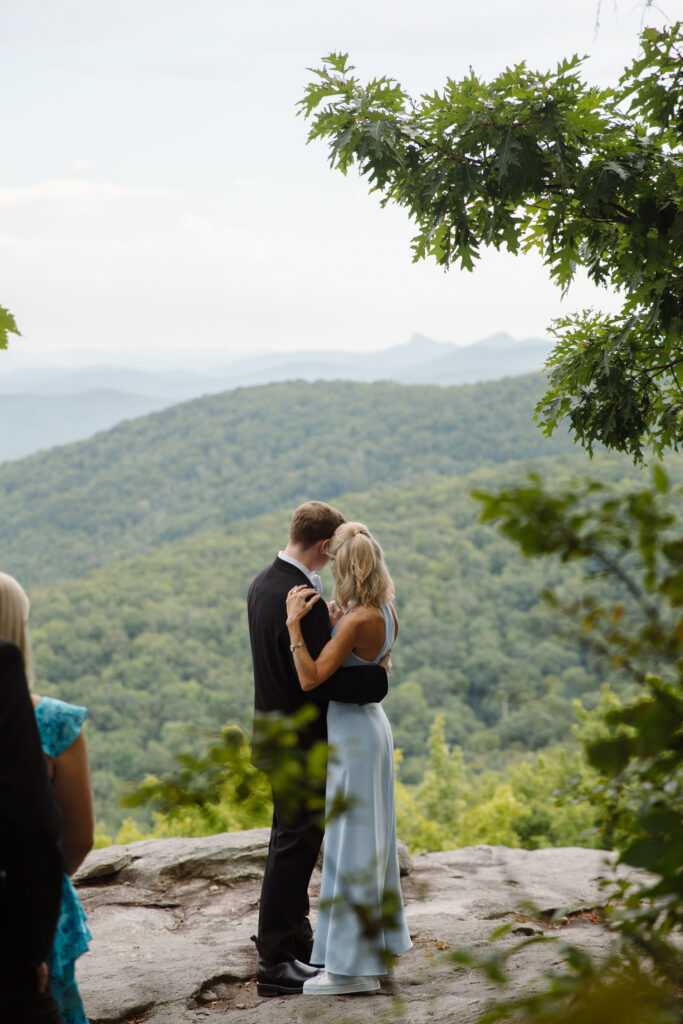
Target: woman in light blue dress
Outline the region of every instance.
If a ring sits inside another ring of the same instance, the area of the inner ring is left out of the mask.
[[[32,695],[33,702],[42,746],[46,759],[55,799],[61,814],[62,838],[65,872],[63,877],[61,909],[52,950],[48,959],[51,986],[65,1024],[88,1024],[75,979],[75,960],[87,950],[90,937],[83,908],[69,877],[78,867],[92,847],[94,828],[93,804],[87,751],[82,729],[88,710],[56,699]],[[31,680],[30,649],[28,635],[29,599],[14,577],[0,572],[0,630],[5,638],[16,644],[22,652],[27,678]]]
[[[326,825],[319,913],[311,962],[324,965],[324,972],[304,984],[304,994],[340,994],[376,991],[392,957],[408,950],[412,945],[406,924],[401,894],[396,843],[393,741],[388,719],[380,704],[350,705],[329,701],[327,723],[331,751],[326,794],[327,814],[339,798],[351,807]],[[337,619],[332,637],[315,662],[308,653],[301,633],[301,620],[319,597],[315,589],[303,586],[293,588],[287,599],[287,621],[295,664],[303,690],[311,690],[326,680],[341,665],[349,666],[379,662],[392,649],[399,625],[391,602],[393,587],[380,546],[361,523],[345,523],[337,529],[327,548],[336,585],[331,615]]]

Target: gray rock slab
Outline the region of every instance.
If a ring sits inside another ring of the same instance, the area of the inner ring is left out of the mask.
[[[74,877],[75,885],[98,881],[106,877],[152,888],[163,888],[175,880],[191,877],[202,877],[229,884],[260,877],[267,854],[270,829],[263,828],[234,833],[222,833],[202,838],[174,838],[162,840],[145,840],[121,846],[115,846],[91,852]]]
[[[249,979],[255,970],[255,958],[250,937],[257,924],[257,911],[236,920],[233,907],[224,905],[230,892],[222,887],[204,906],[188,904],[183,907],[163,909],[119,904],[100,906],[89,912],[89,923],[93,936],[91,951],[78,962],[78,977],[88,1017],[96,1021],[117,1021],[157,1005],[178,1004],[183,1007],[215,979]]]
[[[413,865],[412,857],[406,844],[399,839],[397,842],[397,848],[399,864],[400,876],[405,877],[411,873]]]
[[[438,890],[439,918],[496,919],[523,907],[548,915],[554,912],[572,913],[606,904],[607,894],[601,883],[612,874],[611,856],[603,851],[578,848],[562,848],[530,851],[503,847],[479,846],[453,851],[419,855],[413,858],[412,880]],[[432,899],[428,898],[419,917],[424,923],[428,922],[432,909]]]
[[[367,1024],[368,1019],[388,1024],[399,1021],[405,1024],[472,1024],[480,1015],[484,1006],[500,997],[500,990],[477,972],[456,967],[449,958],[449,952],[417,944],[413,950],[401,957],[392,981],[384,984],[379,995],[340,997],[296,997],[259,999],[251,982],[228,986],[222,998],[199,1007],[162,1007],[151,1019],[156,1024],[215,1024],[221,1021],[231,1024],[280,1024],[284,1021],[313,1024]],[[511,959],[509,995],[538,985],[539,974],[557,965],[559,958],[555,949],[549,945],[530,947]],[[600,956],[606,953],[609,941],[604,931],[596,926],[572,923],[562,931],[562,937]],[[485,938],[481,940],[480,951],[488,944]]]
[[[393,1019],[400,1006],[410,1024],[438,1020],[470,1024],[494,990],[475,972],[463,972],[448,958],[455,947],[484,951],[494,928],[503,921],[541,935],[561,934],[599,953],[609,942],[607,931],[581,911],[604,904],[607,896],[599,881],[609,874],[608,854],[578,848],[530,851],[484,846],[412,857],[412,872],[402,880],[407,917],[415,948],[400,958],[392,981],[378,997],[297,997],[261,999],[253,982],[257,956],[249,936],[256,931],[261,876],[269,829],[192,839],[153,840],[91,853],[78,877],[93,936],[91,951],[78,962],[77,973],[88,1017],[98,1024],[132,1021],[142,1015],[154,1024],[194,1024],[239,1018],[242,1024],[269,1024],[286,1020],[366,1021],[369,1010],[381,1021]],[[528,985],[557,954],[551,943],[528,946],[514,966],[514,985]],[[320,877],[316,872],[311,887],[313,922]],[[552,913],[560,908],[568,915],[561,924],[553,923]],[[499,942],[513,944],[525,936],[510,934]]]

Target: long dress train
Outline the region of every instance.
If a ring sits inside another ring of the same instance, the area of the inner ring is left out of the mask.
[[[373,976],[387,974],[387,955],[404,953],[412,946],[405,919],[401,894],[396,839],[393,738],[386,714],[380,704],[352,705],[329,701],[327,723],[331,752],[326,791],[326,808],[328,816],[336,798],[351,802],[351,808],[335,818],[326,826],[319,910],[311,963],[325,965],[327,972],[344,975]],[[395,638],[395,623],[389,604],[382,606],[385,622],[385,642],[373,663],[378,662],[392,648]],[[352,654],[344,662],[345,667],[371,663]]]

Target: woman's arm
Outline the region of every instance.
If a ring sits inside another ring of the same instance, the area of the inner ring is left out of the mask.
[[[82,731],[70,746],[54,759],[54,795],[62,816],[62,839],[65,867],[68,874],[75,872],[93,846],[94,834],[94,811],[87,750],[84,736]]]
[[[356,635],[359,622],[355,615],[347,615],[341,620],[334,635],[323,648],[316,660],[312,658],[305,644],[301,628],[301,619],[305,617],[319,597],[315,589],[303,585],[292,589],[287,598],[287,624],[291,643],[299,645],[294,648],[293,653],[294,662],[301,686],[304,691],[310,691],[326,681],[341,665],[356,644]]]

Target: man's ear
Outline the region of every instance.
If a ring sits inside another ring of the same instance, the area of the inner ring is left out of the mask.
[[[329,544],[331,538],[326,538],[328,539],[324,539],[318,543],[318,549],[320,554],[327,557],[327,548]]]

